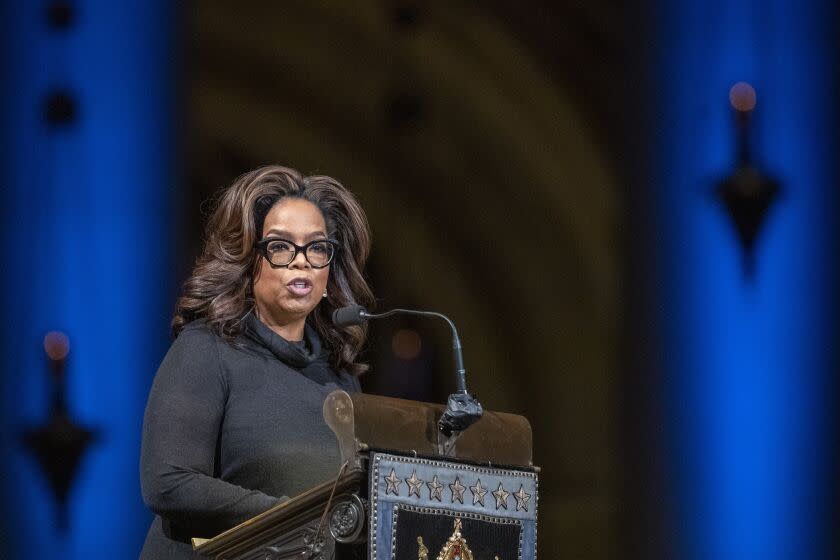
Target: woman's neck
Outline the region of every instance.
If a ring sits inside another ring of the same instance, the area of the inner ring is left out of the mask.
[[[298,320],[281,322],[272,317],[268,314],[261,312],[259,308],[255,306],[256,317],[274,332],[286,340],[292,342],[302,341],[304,337],[305,317]]]

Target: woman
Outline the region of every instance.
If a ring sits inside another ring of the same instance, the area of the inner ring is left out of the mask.
[[[337,180],[323,176],[304,176],[292,169],[269,165],[243,175],[224,191],[208,224],[204,249],[179,301],[173,323],[176,338],[157,372],[145,411],[141,460],[141,481],[144,500],[156,514],[141,554],[142,559],[198,558],[188,541],[192,537],[211,537],[337,474],[339,463],[337,444],[321,415],[323,399],[335,389],[359,391],[357,376],[367,368],[355,360],[367,334],[361,326],[339,329],[330,322],[333,309],[355,303],[368,306],[374,298],[361,273],[371,245],[366,216],[353,196]]]

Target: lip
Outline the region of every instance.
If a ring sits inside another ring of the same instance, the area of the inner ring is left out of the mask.
[[[287,288],[292,295],[298,297],[304,297],[310,294],[313,289],[313,285],[310,279],[303,277],[297,277],[289,281],[286,285]]]

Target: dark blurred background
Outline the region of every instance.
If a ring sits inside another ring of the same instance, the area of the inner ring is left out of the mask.
[[[837,287],[838,19],[834,2],[683,0],[661,3],[362,0],[144,2],[68,1],[4,2],[2,10],[2,201],[3,221],[2,454],[0,557],[132,558],[138,555],[151,515],[141,502],[137,470],[143,407],[156,368],[171,341],[168,323],[180,288],[200,249],[210,198],[242,172],[269,162],[338,178],[359,196],[375,236],[369,274],[381,310],[396,306],[440,310],[456,320],[464,345],[470,387],[488,409],[524,414],[533,425],[535,464],[541,466],[539,556],[552,559],[673,558],[832,558],[837,551]],[[366,357],[374,369],[362,381],[367,392],[439,402],[453,389],[447,331],[435,323],[394,320],[373,325]]]

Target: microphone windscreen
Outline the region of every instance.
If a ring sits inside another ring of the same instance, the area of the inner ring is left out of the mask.
[[[336,309],[333,313],[332,317],[335,325],[341,327],[356,325],[363,323],[367,318],[362,316],[362,314],[365,310],[363,306],[357,305],[352,305]]]

